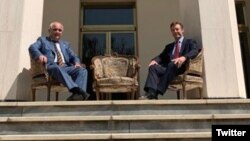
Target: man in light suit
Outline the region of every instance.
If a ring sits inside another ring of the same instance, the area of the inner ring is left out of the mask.
[[[166,91],[168,87],[170,82],[178,75],[184,73],[187,60],[190,58],[192,59],[198,55],[199,50],[195,41],[194,40],[185,38],[183,34],[184,32],[184,28],[182,23],[178,22],[172,22],[170,25],[170,29],[175,41],[165,46],[165,48],[159,55],[152,59],[149,65],[149,70],[147,78],[145,84],[144,88],[145,92],[145,96],[142,96],[141,99],[158,99],[158,94],[163,95]]]
[[[61,40],[61,37],[64,29],[62,23],[56,21],[51,23],[48,30],[50,36],[46,37],[39,37],[36,42],[32,44],[29,48],[29,52],[32,58],[36,60],[40,63],[45,63],[47,66],[48,73],[56,80],[60,82],[65,86],[69,89],[68,90],[73,94],[66,100],[87,100],[89,96],[90,95],[86,92],[87,78],[87,70],[81,66],[80,60],[73,51],[70,46],[68,42]],[[57,49],[59,54],[56,53]],[[60,61],[57,59],[61,58]],[[59,62],[63,62],[59,64]]]

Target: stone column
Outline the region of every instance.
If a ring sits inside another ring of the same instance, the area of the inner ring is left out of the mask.
[[[29,45],[35,41],[37,37],[41,35],[42,27],[43,1],[44,0],[0,0],[0,18],[1,16],[0,25],[0,44],[1,48],[0,57],[0,67],[1,65],[0,74],[0,100],[30,100],[30,74],[29,70],[30,68],[30,64],[28,50]]]
[[[242,63],[240,50],[240,46],[238,34],[234,0],[187,0],[179,0],[180,3],[181,19],[183,19],[185,25],[188,25],[188,33],[196,37],[204,49],[204,62],[205,90],[204,88],[205,97],[210,98],[246,98],[245,86],[244,79]]]

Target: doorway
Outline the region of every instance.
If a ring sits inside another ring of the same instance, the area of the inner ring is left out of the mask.
[[[247,98],[250,98],[250,48],[249,44],[250,38],[249,33],[248,20],[250,15],[247,15],[249,6],[250,3],[245,2],[247,1],[239,0],[241,1],[237,0],[235,2],[237,20],[239,35],[241,51],[243,66],[245,82],[247,95]]]
[[[91,99],[95,99],[95,93],[92,88],[93,77],[93,73],[91,69],[90,70],[91,61],[94,56],[101,55],[110,55],[114,53],[118,53],[120,55],[137,55],[136,29],[135,4],[134,2],[125,2],[127,3],[119,2],[98,2],[82,1],[81,6],[81,27],[80,25],[81,40],[80,55],[83,63],[86,64],[89,75],[88,76],[88,81],[87,90],[91,95]]]

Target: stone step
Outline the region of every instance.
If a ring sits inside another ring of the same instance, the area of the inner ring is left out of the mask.
[[[0,102],[0,140],[35,140],[88,140],[122,140],[147,141],[145,140],[156,141],[211,141],[211,126],[215,124],[230,124],[249,125],[250,121],[250,99],[217,99],[215,100],[204,99],[200,100],[145,100],[101,101],[85,101],[33,102]]]
[[[82,140],[88,141],[109,140],[124,140],[143,141],[147,140],[154,141],[162,140],[175,141],[184,141],[186,140],[191,141],[189,140],[198,141],[210,141],[211,139],[211,132],[191,132],[187,133],[113,133],[93,134],[51,134],[31,135],[24,135],[26,134],[20,135],[0,135],[0,141],[39,141],[37,140],[42,141],[40,140],[47,141],[57,141],[62,140],[66,141],[71,140],[77,141]]]
[[[0,135],[35,134],[53,134],[94,133],[152,133],[185,132],[210,132],[213,124],[233,124],[235,123],[244,125],[250,123],[250,114],[203,114],[199,115],[198,114],[194,115],[130,115],[96,116],[52,116],[30,117],[0,117],[0,128],[1,126]]]
[[[0,117],[6,117],[15,116],[13,117],[22,116],[79,116],[91,115],[94,116],[119,115],[172,115],[195,114],[246,114],[246,113],[250,114],[250,99],[229,99],[211,100],[207,100],[204,99],[200,100],[140,100],[106,101],[77,101],[71,102],[67,101],[53,102],[0,102]]]
[[[29,117],[24,117],[26,116],[20,117],[0,117],[0,123],[4,123],[4,122],[8,123],[13,122],[58,122],[65,121],[63,122],[74,121],[143,121],[150,120],[148,121],[157,120],[206,120],[216,120],[225,119],[223,120],[232,119],[250,119],[250,114],[203,114],[199,115],[198,114],[194,115],[145,115],[120,115],[100,116],[49,116],[33,117],[35,116]]]

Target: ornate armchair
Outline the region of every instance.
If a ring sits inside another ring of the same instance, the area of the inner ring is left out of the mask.
[[[138,73],[139,67],[138,58],[135,56],[123,56],[114,55],[110,56],[97,56],[93,57],[91,62],[92,62],[91,68],[93,69],[93,89],[96,93],[96,96],[97,100],[104,99],[105,96],[109,96],[113,93],[127,93],[127,96],[131,99],[135,99],[135,94],[138,88]]]
[[[52,91],[56,93],[56,94],[55,98],[57,102],[58,100],[59,91],[60,92],[67,92],[68,90],[67,88],[60,83],[52,79],[49,75],[47,71],[46,66],[45,64],[41,64],[36,61],[32,59],[29,60],[31,60],[31,64],[32,82],[31,86],[32,92],[32,101],[35,101],[36,99],[36,90],[41,89],[47,89],[47,101],[51,101],[50,100],[51,93]]]
[[[202,74],[203,66],[203,50],[201,50],[197,56],[193,59],[188,60],[187,68],[183,75],[179,75],[170,83],[169,88],[170,90],[174,90],[177,91],[177,98],[180,99],[180,91],[182,91],[183,97],[183,99],[187,99],[187,91],[198,88],[199,90],[199,96],[201,100],[203,97],[202,93],[203,83],[203,78]]]

